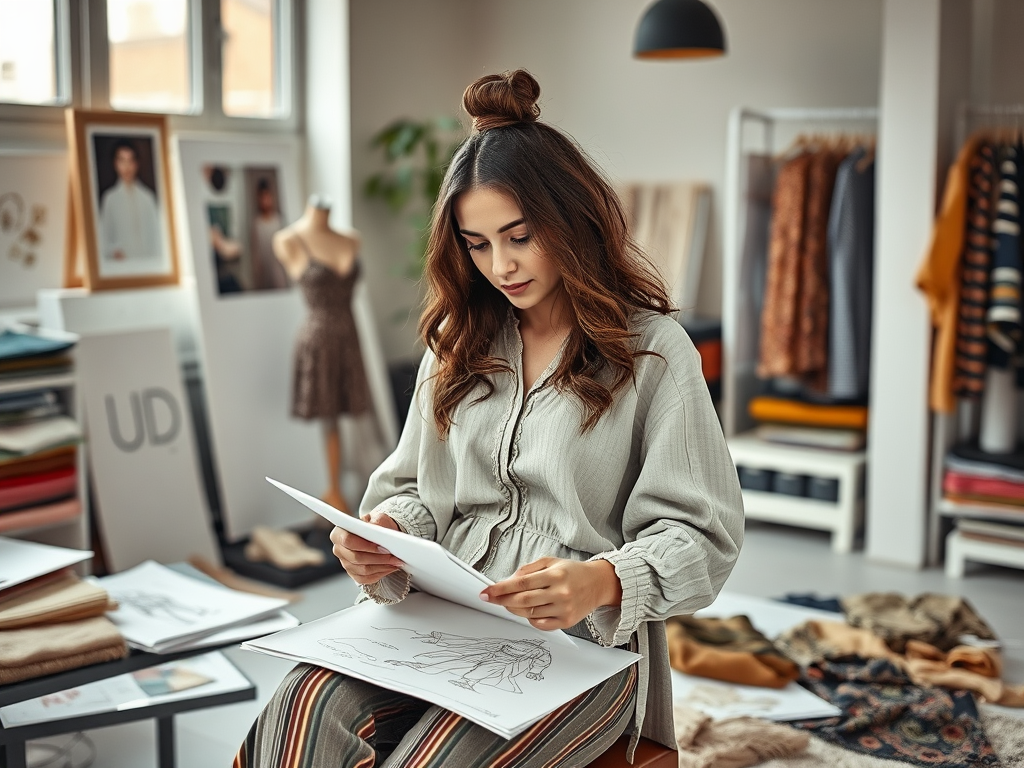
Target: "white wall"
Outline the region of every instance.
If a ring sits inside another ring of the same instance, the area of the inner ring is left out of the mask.
[[[721,59],[683,62],[640,62],[631,58],[633,33],[647,0],[351,0],[354,223],[366,236],[376,308],[389,359],[407,356],[414,343],[415,327],[398,327],[388,319],[399,299],[413,296],[413,290],[389,273],[387,265],[400,263],[406,256],[394,220],[362,200],[358,185],[377,165],[366,153],[365,144],[374,129],[401,115],[459,114],[461,91],[474,77],[519,66],[534,72],[541,85],[542,118],[571,133],[614,178],[643,180],[681,178],[709,180],[716,196],[713,226],[697,311],[713,316],[721,313],[720,200],[723,185],[727,114],[733,106],[861,106],[878,104],[882,0],[712,0],[725,25],[729,54]]]

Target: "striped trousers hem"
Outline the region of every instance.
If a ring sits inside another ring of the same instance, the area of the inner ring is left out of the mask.
[[[507,740],[439,706],[312,665],[299,665],[289,673],[252,727],[234,760],[234,768],[436,768],[583,768],[608,749],[625,730],[631,719],[636,699],[637,671],[635,664],[559,708],[517,736]]]

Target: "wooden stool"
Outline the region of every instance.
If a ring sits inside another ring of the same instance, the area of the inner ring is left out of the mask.
[[[626,754],[630,736],[624,734],[603,754],[587,766],[587,768],[678,768],[678,753],[646,738],[640,737],[634,756],[634,761],[631,766],[627,761]]]

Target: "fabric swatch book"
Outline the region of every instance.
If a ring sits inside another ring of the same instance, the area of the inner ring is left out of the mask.
[[[438,544],[368,524],[334,510],[331,521],[363,536],[361,525],[374,530],[365,533],[405,562],[418,591],[396,604],[386,606],[367,601],[296,628],[244,643],[245,649],[326,668],[437,704],[509,739],[565,703],[641,659],[638,654],[615,648],[604,648],[561,632],[538,630],[501,607],[482,602],[476,595],[492,581],[452,556]],[[316,511],[325,503],[277,483],[273,483]],[[441,597],[441,591],[457,599]]]

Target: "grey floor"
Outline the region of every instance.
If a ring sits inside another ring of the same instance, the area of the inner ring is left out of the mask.
[[[947,580],[941,570],[914,571],[867,562],[862,554],[838,555],[830,551],[828,535],[799,529],[749,522],[743,553],[725,589],[732,592],[768,598],[791,592],[815,592],[822,595],[840,595],[868,591],[895,591],[914,595],[925,591],[962,595],[968,598],[1005,643],[1006,680],[1024,683],[1024,571],[979,565],[972,568],[963,580]],[[182,768],[223,768],[229,765],[241,739],[292,663],[233,649],[226,654],[258,685],[258,700],[179,716],[177,720],[178,765]],[[155,766],[155,729],[150,721],[88,732],[97,750],[96,768],[151,768]],[[349,606],[357,589],[345,575],[304,589],[305,598],[292,609],[303,622]]]

